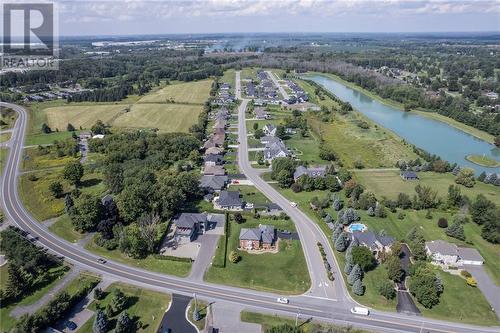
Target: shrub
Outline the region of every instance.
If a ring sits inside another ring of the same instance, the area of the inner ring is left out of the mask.
[[[32,174],[31,174],[28,176],[28,180],[33,181],[37,181],[38,179],[38,177],[36,175]]]
[[[364,246],[355,246],[352,250],[352,254],[353,262],[354,264],[358,264],[361,268],[365,272],[371,269],[375,266],[376,262],[374,257],[370,249]]]
[[[465,235],[463,225],[460,223],[455,222],[444,232],[450,237],[452,237],[461,240],[465,240]]]
[[[241,259],[241,258],[237,253],[236,251],[231,251],[229,258],[230,261],[235,264],[239,262]]]
[[[403,220],[405,218],[406,214],[403,212],[399,212],[397,216],[397,217],[399,220]]]
[[[379,284],[377,289],[380,295],[381,295],[387,299],[394,299],[396,295],[396,292],[394,288],[394,284],[390,281],[388,280],[384,280]]]
[[[477,282],[475,278],[471,277],[470,277],[466,279],[466,281],[468,285],[473,287],[477,287]]]
[[[295,193],[301,192],[302,190],[302,186],[301,188],[300,184],[296,183],[293,183],[291,186],[291,190]]]
[[[463,270],[460,272],[461,276],[462,276],[466,278],[469,278],[473,276],[468,272],[469,271]]]
[[[441,228],[447,228],[448,226],[448,222],[446,218],[440,217],[442,218],[439,218],[438,222],[438,226]]]

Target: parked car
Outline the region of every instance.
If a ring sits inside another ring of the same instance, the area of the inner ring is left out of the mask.
[[[289,303],[289,300],[288,299],[283,297],[279,297],[278,299],[277,297],[277,301],[278,303],[287,304]]]
[[[369,314],[369,310],[367,308],[361,307],[354,307],[349,311],[354,314],[368,316]]]
[[[293,207],[297,207],[297,203],[295,202],[290,202],[290,205]]]
[[[76,329],[77,327],[76,323],[72,321],[68,321],[66,325],[68,329],[72,331]]]

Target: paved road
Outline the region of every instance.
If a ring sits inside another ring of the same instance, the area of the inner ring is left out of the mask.
[[[282,86],[281,86],[273,72],[269,71],[266,71],[270,78],[273,82],[274,84],[279,90],[284,99],[288,99],[287,100],[291,97],[289,95]]]
[[[169,308],[165,314],[163,318],[159,328],[158,333],[196,333],[198,332],[197,328],[188,321],[186,317],[187,312],[186,311],[187,307],[191,301],[192,297],[185,296],[177,294],[172,294],[172,302]]]
[[[99,264],[95,255],[73,244],[55,236],[29,214],[22,205],[17,189],[19,164],[21,160],[28,115],[25,109],[16,105],[0,102],[0,106],[12,107],[19,115],[12,138],[12,147],[7,160],[1,182],[1,204],[8,219],[37,239],[39,244],[48,248],[52,252],[64,257],[68,261],[84,269],[98,273],[111,278],[116,278],[123,282],[163,292],[173,292],[185,295],[192,295],[195,291],[199,297],[209,301],[218,300],[236,303],[257,311],[293,316],[299,311],[303,317],[308,316],[338,324],[347,324],[372,331],[383,332],[468,332],[472,333],[487,332],[498,332],[498,328],[480,327],[429,319],[410,317],[393,313],[372,311],[370,316],[366,317],[352,315],[349,311],[349,299],[344,302],[310,295],[290,296],[290,304],[277,304],[276,299],[277,295],[273,294],[203,282],[198,282],[148,271],[132,267],[109,260],[106,264]],[[301,229],[314,228],[304,214],[305,220]],[[340,290],[335,297],[344,299],[341,283],[334,283]],[[314,267],[317,254],[312,253],[313,262],[308,264]],[[321,278],[322,273],[314,274],[314,282]],[[325,241],[327,237],[320,233],[318,240]],[[303,242],[312,241],[308,236]],[[317,239],[312,239],[314,246]],[[293,219],[297,222],[295,213]],[[259,182],[259,189],[263,183]],[[320,289],[315,286],[315,291]]]

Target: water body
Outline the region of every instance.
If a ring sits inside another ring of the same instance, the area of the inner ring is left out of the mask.
[[[392,131],[409,142],[452,163],[456,163],[462,167],[468,167],[474,169],[478,174],[484,171],[488,173],[500,173],[500,167],[490,168],[480,166],[466,160],[465,156],[473,154],[478,155],[484,155],[497,160],[500,158],[500,149],[493,145],[464,132],[443,122],[427,118],[418,114],[405,112],[391,106],[382,103],[359,91],[346,86],[340,82],[322,75],[309,75],[306,79],[311,79],[336,95],[342,100],[349,103],[356,109],[372,120]]]

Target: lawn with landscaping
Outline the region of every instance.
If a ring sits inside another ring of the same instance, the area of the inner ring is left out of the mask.
[[[209,304],[203,301],[197,300],[196,303],[196,309],[198,313],[197,321],[193,315],[194,315],[195,307],[195,302],[196,301],[192,300],[189,305],[189,309],[187,315],[188,320],[195,325],[200,332],[201,332],[205,329],[206,323],[206,319],[209,309]]]
[[[294,223],[289,220],[277,220],[264,218],[256,219],[249,214],[245,214],[243,223],[239,224],[234,221],[230,221],[227,247],[223,246],[224,236],[220,239],[213,264],[205,274],[205,280],[209,282],[229,285],[239,287],[272,292],[281,292],[293,294],[302,294],[310,288],[310,279],[300,241],[296,240],[278,240],[278,253],[270,253],[252,254],[238,249],[239,245],[239,237],[241,228],[249,228],[258,227],[260,223],[272,225],[278,229],[295,231]],[[235,264],[228,259],[232,250],[240,257]],[[216,261],[219,265],[215,265]]]
[[[171,301],[170,295],[121,283],[114,283],[104,290],[89,297],[94,297],[94,301],[90,304],[88,308],[93,311],[102,310],[105,314],[108,323],[107,330],[115,329],[119,322],[127,321],[119,318],[126,312],[129,319],[130,327],[132,332],[153,333],[157,332],[163,316]],[[79,332],[86,333],[92,333],[96,315],[93,315],[79,330]]]

